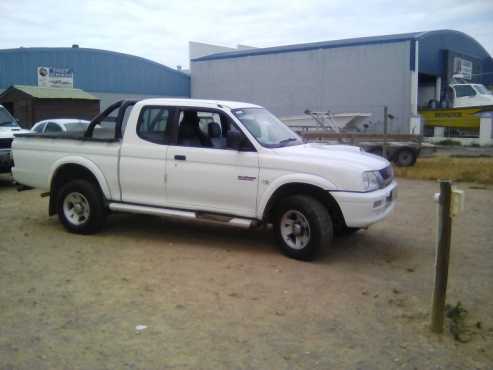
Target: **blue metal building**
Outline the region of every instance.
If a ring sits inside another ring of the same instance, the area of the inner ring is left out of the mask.
[[[37,67],[44,67],[68,69],[73,73],[73,87],[87,91],[101,99],[101,107],[103,108],[116,100],[124,98],[139,98],[157,96],[190,97],[190,76],[184,73],[144,58],[116,52],[85,48],[74,47],[70,48],[21,48],[0,50],[0,92],[12,85],[38,85]]]

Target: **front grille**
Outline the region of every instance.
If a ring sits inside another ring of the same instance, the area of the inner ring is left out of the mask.
[[[11,138],[0,138],[0,149],[6,149],[11,148],[11,146],[13,139]]]
[[[391,165],[390,165],[385,168],[378,171],[382,177],[383,181],[384,188],[385,187],[393,181],[393,169]]]

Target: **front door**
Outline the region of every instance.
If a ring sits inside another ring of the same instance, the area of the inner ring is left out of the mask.
[[[191,109],[187,108],[180,111],[178,118],[178,136],[175,144],[168,147],[166,159],[166,182],[167,202],[170,207],[198,210],[255,218],[256,212],[257,194],[259,170],[258,155],[253,146],[247,148],[243,151],[233,150],[228,147],[226,138],[228,130],[238,130],[231,118],[219,111],[203,109]]]

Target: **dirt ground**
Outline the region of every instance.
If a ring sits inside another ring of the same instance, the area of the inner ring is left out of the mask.
[[[455,220],[447,302],[455,305],[459,300],[468,311],[466,333],[461,337],[468,343],[459,343],[447,332],[441,336],[430,334],[428,326],[433,275],[435,206],[431,198],[438,189],[437,182],[400,180],[399,203],[393,216],[386,221],[356,235],[341,239],[315,263],[305,263],[289,259],[279,254],[272,233],[173,221],[138,215],[113,215],[102,233],[90,237],[66,233],[56,217],[47,217],[48,198],[40,198],[38,190],[19,193],[9,183],[10,177],[1,175],[0,183],[0,369],[454,369],[493,369],[493,188],[461,184],[466,191],[466,212]],[[146,325],[146,330],[136,331],[136,325]]]

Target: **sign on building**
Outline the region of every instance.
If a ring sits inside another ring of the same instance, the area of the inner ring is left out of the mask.
[[[69,88],[73,88],[73,78],[74,74],[72,69],[68,68],[58,68],[39,66],[37,69],[37,78],[39,87],[54,87]]]
[[[464,79],[471,80],[472,78],[473,67],[473,63],[470,61],[462,58],[456,57],[454,57],[454,66],[453,68],[454,74],[462,74]]]

